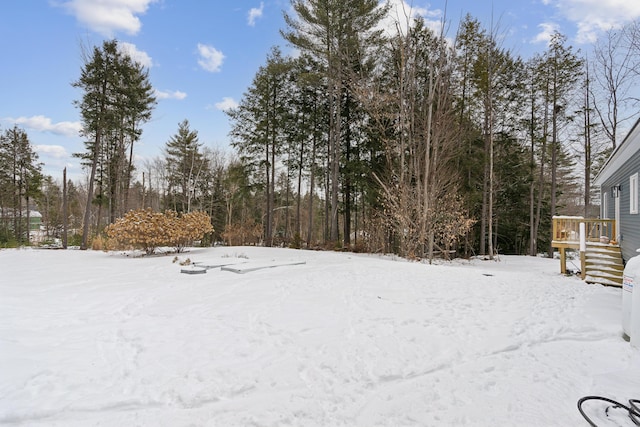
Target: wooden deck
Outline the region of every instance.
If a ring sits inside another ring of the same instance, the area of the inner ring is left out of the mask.
[[[615,220],[607,219],[597,219],[578,217],[558,216],[553,218],[553,236],[552,247],[557,248],[560,254],[561,273],[566,274],[566,255],[567,249],[580,251],[581,277],[588,282],[614,286],[621,286],[623,265],[620,248],[616,239],[616,225]],[[584,224],[584,240],[584,244],[581,243],[581,224]]]

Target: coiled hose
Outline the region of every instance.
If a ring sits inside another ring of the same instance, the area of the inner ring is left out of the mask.
[[[629,417],[636,426],[640,426],[640,399],[629,399],[629,406],[608,398],[599,396],[586,396],[580,399],[579,399],[577,404],[579,412],[592,427],[598,427],[586,414],[582,408],[583,403],[590,400],[598,400],[610,403],[612,404],[614,409],[619,408],[626,410],[628,413]],[[605,412],[608,414],[609,406]]]

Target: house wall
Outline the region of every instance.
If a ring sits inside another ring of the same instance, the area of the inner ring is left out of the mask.
[[[42,218],[40,217],[30,217],[30,225],[29,227],[30,231],[39,231],[42,224]]]
[[[602,215],[612,219],[615,218],[615,201],[611,194],[611,188],[618,185],[621,187],[620,198],[620,224],[618,224],[621,239],[620,243],[623,257],[625,261],[638,254],[635,250],[640,248],[640,214],[630,214],[630,177],[634,174],[640,172],[640,151],[636,151],[626,162],[607,179],[601,184],[601,198],[603,198],[605,191],[608,195],[607,206],[607,212],[602,212]]]

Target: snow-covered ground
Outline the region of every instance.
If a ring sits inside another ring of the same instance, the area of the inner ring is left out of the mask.
[[[200,275],[181,274],[173,255],[137,258],[118,253],[40,250],[0,250],[0,425],[61,426],[570,426],[586,425],[575,405],[581,396],[599,394],[624,402],[640,396],[640,351],[621,338],[621,289],[584,284],[579,278],[560,276],[558,260],[502,256],[498,262],[476,260],[430,265],[377,256],[248,247],[193,249],[178,257],[211,264],[224,260],[254,265],[272,262],[306,262],[239,274],[217,268]],[[588,403],[584,408],[602,425],[632,425],[624,415],[605,418],[602,404]]]

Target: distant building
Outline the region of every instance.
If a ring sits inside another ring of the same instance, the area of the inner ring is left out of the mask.
[[[33,242],[42,240],[43,232],[42,214],[38,211],[32,210],[15,213],[13,209],[0,209],[0,227],[4,229],[14,232],[15,216],[19,217],[21,222],[23,231],[26,231],[27,216],[29,220],[29,239]]]
[[[32,231],[40,231],[43,225],[42,222],[42,215],[40,212],[31,210],[29,213],[29,219],[30,223],[29,230]]]

